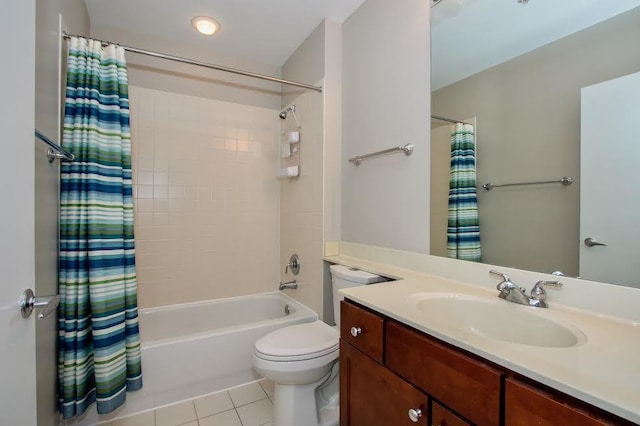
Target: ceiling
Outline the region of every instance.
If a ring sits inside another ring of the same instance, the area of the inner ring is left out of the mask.
[[[613,1],[593,0],[572,0],[568,1],[548,0],[531,0],[521,3],[516,0],[443,0],[432,7],[432,90],[436,90],[475,74],[510,59],[528,52],[640,5],[640,0],[617,0]]]
[[[137,34],[171,40],[220,52],[221,54],[245,58],[271,65],[281,66],[298,47],[326,17],[341,23],[346,20],[365,0],[191,0],[187,1],[171,0],[84,0],[92,25],[105,26]],[[196,16],[209,16],[219,21],[223,29],[213,37],[203,36],[195,32],[189,21]]]

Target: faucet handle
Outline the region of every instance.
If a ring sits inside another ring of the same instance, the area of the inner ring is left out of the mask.
[[[498,276],[502,278],[504,282],[505,281],[510,281],[510,278],[505,274],[495,270],[491,270],[490,269],[489,274]]]
[[[559,288],[563,286],[563,282],[552,280],[541,280],[536,283],[531,291],[531,297],[535,299],[542,300],[546,299],[546,294],[545,287],[548,286],[555,288]]]
[[[291,255],[288,265],[287,263],[285,269],[285,274],[287,274],[289,270],[290,269],[294,275],[298,275],[300,268],[300,261],[298,256],[295,253]]]
[[[496,289],[504,293],[504,292],[512,289],[517,287],[510,279],[508,275],[505,274],[495,270],[490,270],[489,272],[490,274],[498,276],[502,278],[501,282],[497,284]]]

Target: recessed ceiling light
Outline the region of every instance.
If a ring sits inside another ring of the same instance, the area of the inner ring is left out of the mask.
[[[216,32],[220,30],[220,24],[215,20],[209,17],[201,16],[192,18],[191,22],[195,29],[200,33],[204,35],[210,36],[215,34]]]

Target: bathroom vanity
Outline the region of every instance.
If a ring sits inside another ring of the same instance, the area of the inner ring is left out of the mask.
[[[341,303],[340,381],[341,406],[340,424],[344,426],[401,425],[407,424],[440,425],[624,425],[636,424],[522,376],[511,370],[442,341],[381,313],[347,299]]]

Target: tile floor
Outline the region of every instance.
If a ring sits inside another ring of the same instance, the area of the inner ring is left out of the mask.
[[[262,380],[234,388],[168,406],[101,424],[100,426],[271,426],[273,383],[266,380]]]

